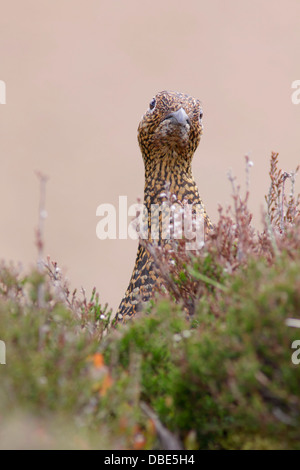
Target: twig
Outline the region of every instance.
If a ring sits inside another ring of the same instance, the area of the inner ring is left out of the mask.
[[[152,409],[143,401],[140,405],[142,410],[153,422],[155,426],[158,435],[161,441],[164,450],[183,450],[183,446],[177,437],[172,434],[167,428],[163,426],[159,419]]]
[[[40,184],[39,209],[38,223],[38,227],[36,231],[36,244],[38,252],[37,261],[37,267],[39,272],[41,273],[43,272],[44,264],[43,260],[44,254],[44,222],[47,216],[47,213],[45,208],[46,196],[46,185],[48,177],[36,170],[36,174],[39,180]],[[44,288],[43,283],[40,283],[38,287],[38,303],[39,307],[44,307]]]

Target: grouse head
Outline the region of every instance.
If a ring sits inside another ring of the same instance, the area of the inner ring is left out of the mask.
[[[202,119],[203,113],[200,101],[188,95],[177,92],[167,91],[163,91],[156,94],[156,96],[152,99],[146,112],[142,118],[138,128],[138,139],[145,164],[158,161],[169,155],[169,161],[179,162],[182,161],[189,163],[192,159],[194,153],[199,143],[203,128],[202,123]]]

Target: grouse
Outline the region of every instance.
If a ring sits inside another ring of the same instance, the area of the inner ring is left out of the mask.
[[[201,137],[203,128],[202,121],[203,112],[200,101],[186,94],[170,91],[161,91],[152,100],[138,127],[138,140],[144,163],[145,169],[144,206],[147,210],[148,218],[148,239],[151,240],[151,207],[162,203],[162,197],[166,196],[166,189],[178,202],[183,201],[193,205],[197,204],[201,209],[201,213],[205,223],[205,227],[209,230],[213,226],[206,212],[198,192],[197,186],[193,178],[191,166],[192,159]],[[135,264],[129,285],[117,311],[115,320],[123,322],[132,317],[139,311],[143,303],[151,298],[155,289],[161,282],[153,258],[146,245],[140,239]],[[161,241],[161,233],[160,231],[159,244]]]

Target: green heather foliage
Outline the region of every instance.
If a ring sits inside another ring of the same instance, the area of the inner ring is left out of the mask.
[[[47,261],[44,272],[34,271],[27,276],[12,266],[0,265],[0,339],[5,341],[7,350],[6,365],[0,365],[0,447],[139,449],[169,448],[202,449],[300,449],[300,365],[292,363],[292,342],[300,339],[300,328],[290,326],[288,319],[300,320],[300,227],[298,201],[294,194],[294,174],[283,173],[277,169],[277,154],[271,154],[271,186],[266,200],[267,208],[265,225],[259,235],[253,228],[247,206],[248,195],[242,198],[234,179],[230,176],[233,192],[233,210],[220,210],[219,220],[200,252],[191,254],[181,249],[181,241],[169,252],[156,247],[153,252],[165,286],[152,302],[136,318],[124,325],[110,326],[110,311],[101,302],[95,289],[88,300],[85,293],[70,293],[56,264]],[[285,198],[285,184],[291,182],[289,197]],[[166,262],[170,269],[166,275]]]

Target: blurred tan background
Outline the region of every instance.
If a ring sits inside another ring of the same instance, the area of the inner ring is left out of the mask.
[[[0,258],[23,262],[25,268],[35,263],[34,231],[37,225],[39,191],[35,169],[49,176],[47,188],[46,252],[65,269],[72,286],[84,286],[89,292],[95,285],[100,292],[102,301],[116,308],[128,284],[136,254],[137,242],[132,240],[97,240],[96,235],[96,207],[103,203],[117,204],[119,195],[127,195],[129,205],[143,194],[143,165],[136,138],[136,130],[141,116],[155,93],[164,89],[186,92],[202,99],[204,114],[204,134],[194,160],[194,175],[211,218],[216,221],[218,203],[230,203],[230,187],[226,174],[230,167],[244,185],[244,155],[248,153],[254,164],[251,174],[251,207],[258,227],[264,194],[268,191],[269,156],[272,150],[279,151],[281,167],[289,172],[300,162],[300,105],[293,105],[291,83],[300,78],[300,2],[296,0],[243,0],[210,0],[159,0],[144,1],[136,0],[18,0],[1,1],[0,6],[0,80],[4,80],[7,88],[6,105],[0,105],[0,147],[1,169],[0,199],[1,209]]]

